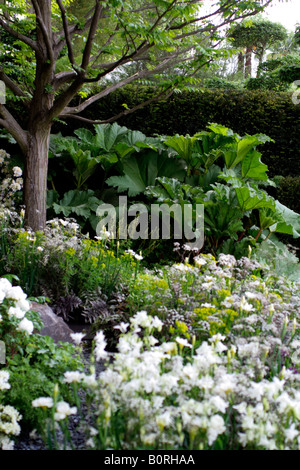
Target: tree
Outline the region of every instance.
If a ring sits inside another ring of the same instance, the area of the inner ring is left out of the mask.
[[[158,89],[156,99],[169,96],[174,86],[178,86],[183,80],[191,79],[199,69],[213,61],[215,55],[220,57],[221,34],[226,26],[262,11],[273,0],[218,0],[213,8],[207,11],[200,0],[125,0],[91,0],[86,4],[91,7],[77,15],[69,9],[80,0],[2,0],[0,4],[0,29],[9,36],[14,48],[14,67],[34,69],[34,76],[24,85],[21,72],[12,74],[4,59],[0,65],[0,78],[5,84],[9,93],[22,103],[27,113],[27,126],[23,126],[5,105],[0,105],[0,124],[17,140],[25,159],[25,172],[24,195],[26,225],[35,231],[44,229],[46,221],[46,200],[49,139],[53,120],[75,118],[85,121],[81,114],[88,106],[126,84],[153,76],[160,77],[162,73],[177,66],[179,73],[173,80],[165,80]],[[122,65],[141,62],[145,65],[125,78],[108,84],[75,106],[70,104],[84,86],[97,83],[101,85],[105,78],[117,73]],[[125,109],[120,115],[108,117],[105,122],[111,122],[136,109]],[[206,48],[207,41],[213,46]],[[145,106],[146,102],[137,107]]]
[[[281,24],[272,22],[258,17],[251,22],[245,21],[232,28],[229,34],[233,41],[233,45],[236,47],[240,47],[245,48],[245,54],[240,53],[238,61],[239,63],[239,71],[245,70],[245,78],[251,76],[252,70],[252,54],[254,53],[257,57],[260,65],[262,63],[266,50],[277,42],[286,40],[288,34],[286,29]]]

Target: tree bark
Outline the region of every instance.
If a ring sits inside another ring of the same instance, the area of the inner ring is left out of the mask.
[[[251,77],[252,71],[252,47],[247,47],[246,54],[245,71],[245,78]]]
[[[238,56],[238,71],[244,78],[244,69],[245,65],[244,56],[242,52],[240,52]]]
[[[26,156],[25,178],[24,189],[25,219],[25,226],[34,231],[42,231],[45,229],[46,219],[46,201],[47,185],[48,163],[48,155],[51,126],[46,124],[40,126],[33,132],[28,132],[28,148]]]

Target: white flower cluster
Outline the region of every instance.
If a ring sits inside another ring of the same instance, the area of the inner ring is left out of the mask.
[[[0,170],[2,174],[2,180],[0,186],[0,203],[6,207],[13,208],[15,203],[14,198],[15,193],[22,190],[23,186],[22,170],[20,167],[16,166],[12,168],[13,175],[11,177],[11,171],[9,167],[9,161],[10,155],[5,152],[4,150],[0,149]]]
[[[131,429],[140,428],[140,436],[134,436],[141,440],[140,445],[171,446],[181,446],[186,432],[188,433],[191,439],[198,439],[200,444],[212,446],[218,437],[226,431],[224,415],[229,405],[229,400],[235,387],[235,379],[225,372],[214,376],[214,367],[223,363],[220,353],[227,349],[219,337],[213,338],[211,344],[205,343],[196,351],[190,362],[186,362],[179,353],[178,342],[182,347],[190,345],[180,341],[165,343],[155,347],[155,337],[152,346],[150,341],[143,340],[136,334],[139,328],[161,329],[162,322],[158,318],[154,318],[141,311],[132,318],[132,331],[120,337],[119,350],[113,363],[99,377],[99,410],[97,414],[105,418],[103,425],[110,426],[110,418],[119,411],[124,418],[129,435]],[[151,345],[146,349],[145,344]],[[125,445],[131,445],[128,441]]]
[[[54,420],[56,421],[60,421],[64,420],[71,415],[73,415],[77,413],[77,408],[75,407],[71,407],[68,403],[64,401],[60,401],[55,404],[52,398],[50,397],[40,397],[32,401],[32,406],[35,408],[42,408],[44,409],[49,408],[53,408],[55,405]]]
[[[124,254],[128,255],[135,258],[136,260],[140,261],[144,258],[143,257],[140,252],[140,254],[135,253],[132,249],[129,249],[125,251]]]
[[[15,408],[9,405],[4,406],[0,404],[0,449],[5,450],[12,450],[14,446],[14,442],[10,438],[10,436],[15,436],[19,435],[21,429],[19,423],[22,417]],[[2,391],[10,388],[9,379],[9,372],[4,370],[0,372],[0,391]]]
[[[258,351],[256,342],[249,348],[226,345],[226,336],[217,334],[205,341],[194,351],[186,340],[178,338],[174,341],[156,345],[157,341],[139,337],[139,327],[146,328],[157,321],[143,311],[137,313],[131,320],[131,331],[121,336],[117,352],[113,363],[109,364],[106,370],[100,373],[98,380],[98,390],[95,396],[94,405],[98,407],[97,419],[103,434],[103,428],[113,426],[114,416],[122,417],[128,439],[121,444],[128,449],[141,446],[154,446],[158,449],[169,448],[181,448],[187,435],[194,449],[212,448],[217,440],[231,435],[236,444],[249,449],[300,449],[300,396],[298,375],[282,367],[277,376],[271,379],[263,376],[259,379],[254,372],[255,364],[247,365],[247,359],[254,351],[257,358],[263,351]],[[93,426],[88,443],[92,448],[96,446],[95,436],[100,437]],[[101,356],[105,357],[105,339],[101,333]],[[105,444],[106,448],[113,448],[113,443],[108,436]],[[183,347],[187,353],[182,355]],[[114,434],[107,431],[107,436]],[[78,381],[79,376],[72,379]]]
[[[26,313],[30,310],[30,304],[27,299],[27,296],[19,286],[14,286],[5,278],[0,278],[0,303],[3,303],[4,299],[8,300],[12,305],[8,308],[7,312],[8,318],[13,318],[18,320],[17,330],[24,331],[30,335],[34,331],[34,326],[32,322],[25,317]],[[0,321],[3,321],[3,317],[1,315]]]

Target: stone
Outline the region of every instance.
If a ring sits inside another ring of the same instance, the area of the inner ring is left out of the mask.
[[[68,326],[62,318],[58,317],[48,305],[44,304],[40,304],[33,301],[31,304],[31,309],[39,314],[44,326],[39,333],[44,336],[52,337],[55,343],[62,342],[66,342],[73,343],[71,336],[73,332]]]

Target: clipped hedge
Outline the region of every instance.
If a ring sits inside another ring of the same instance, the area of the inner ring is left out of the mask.
[[[300,175],[300,152],[299,137],[300,105],[293,104],[291,93],[278,93],[266,91],[212,90],[207,89],[203,91],[186,92],[175,94],[166,101],[156,102],[125,117],[118,120],[118,123],[134,130],[140,130],[147,135],[160,134],[174,135],[175,133],[192,135],[197,132],[206,128],[208,122],[215,122],[227,126],[242,135],[247,134],[263,133],[269,135],[276,142],[266,144],[259,149],[263,154],[263,160],[269,167],[269,177],[276,175],[291,176]],[[130,108],[149,98],[154,91],[150,88],[128,87],[107,97],[89,108],[84,115],[89,118],[96,119],[106,119],[123,111],[125,104]],[[80,121],[68,121],[69,127],[61,130],[70,133],[70,128],[83,127]]]
[[[269,176],[281,175],[286,176],[300,176],[300,139],[299,134],[300,112],[300,105],[293,104],[291,93],[279,93],[263,90],[243,90],[205,89],[192,92],[175,93],[166,101],[155,102],[117,121],[121,124],[133,130],[139,130],[149,136],[155,134],[171,135],[178,134],[193,134],[205,129],[209,122],[215,122],[226,126],[241,135],[248,134],[263,133],[274,139],[276,143],[268,143],[259,148],[263,155],[263,162],[269,166]],[[154,89],[149,87],[133,86],[128,86],[109,95],[88,108],[82,115],[87,118],[101,120],[107,119],[124,111],[124,105],[131,108],[148,99],[153,95]],[[72,135],[75,129],[82,127],[93,127],[78,120],[70,119],[65,124],[61,122],[55,122],[53,126],[53,133],[61,132],[65,135]],[[12,112],[26,125],[26,113],[22,112],[19,103],[9,105]],[[74,106],[78,102],[73,101]]]

